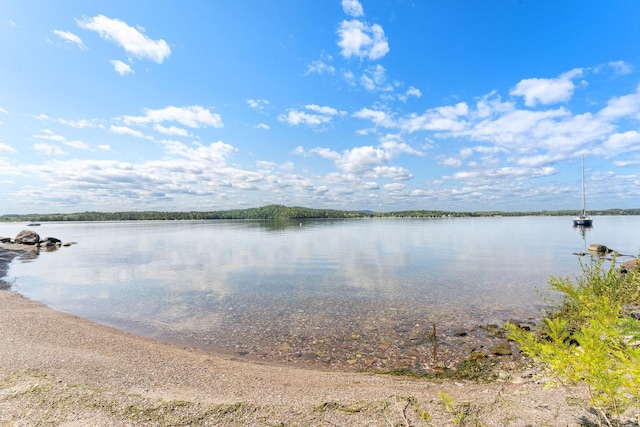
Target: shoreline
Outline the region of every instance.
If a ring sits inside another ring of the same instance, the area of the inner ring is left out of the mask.
[[[0,294],[0,425],[21,426],[43,424],[72,426],[183,425],[460,425],[455,420],[463,416],[465,423],[492,426],[560,425],[575,426],[591,416],[586,408],[578,404],[587,395],[584,389],[544,389],[544,383],[534,372],[514,370],[495,382],[484,384],[470,381],[419,379],[379,374],[327,371],[253,363],[182,347],[138,336],[52,309],[10,290],[2,290]],[[0,255],[0,265],[6,257]]]

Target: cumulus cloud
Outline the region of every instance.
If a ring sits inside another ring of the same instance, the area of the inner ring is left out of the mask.
[[[121,75],[125,75],[127,74],[134,73],[133,69],[127,64],[121,61],[117,60],[111,60],[110,62],[114,67],[115,71]]]
[[[419,98],[422,96],[422,92],[418,89],[412,86],[410,86],[405,92],[405,93],[398,95],[398,99],[403,102],[405,102],[410,98],[412,97]]]
[[[98,15],[92,18],[87,18],[76,21],[81,28],[97,32],[104,39],[120,46],[130,55],[139,59],[146,59],[151,60],[157,63],[162,63],[171,53],[171,49],[164,39],[154,40],[145,35],[144,31],[130,26],[121,20],[109,18],[103,15]]]
[[[152,123],[176,122],[188,127],[193,128],[209,127],[220,128],[224,126],[220,115],[209,110],[201,106],[194,106],[180,107],[170,106],[163,109],[155,110],[147,109],[144,116],[125,116],[121,119],[127,124],[135,124],[144,125]]]
[[[342,0],[342,6],[343,10],[346,14],[355,18],[363,15],[364,13],[362,6],[358,0]]]
[[[383,127],[387,128],[391,128],[396,126],[392,115],[384,111],[370,109],[368,108],[364,108],[353,114],[353,117],[371,121],[374,125]]]
[[[402,154],[416,155],[421,156],[421,152],[415,150],[395,136],[387,136],[382,138],[381,144],[377,147],[371,146],[361,146],[339,152],[326,148],[319,147],[308,150],[298,146],[293,153],[306,156],[316,155],[334,162],[335,166],[341,171],[348,174],[363,175],[376,178],[383,176],[394,180],[407,179],[411,177],[410,173],[404,169],[399,167],[388,167],[385,165]],[[381,168],[376,168],[379,166],[386,166]]]
[[[381,26],[377,24],[369,25],[358,20],[342,21],[338,31],[339,38],[338,45],[341,49],[341,53],[343,57],[348,58],[355,56],[361,59],[377,60],[385,56],[389,51],[389,47],[387,39]]]
[[[265,107],[269,105],[269,101],[262,99],[249,99],[248,98],[247,103],[250,107],[261,111],[265,109]]]
[[[640,86],[638,86],[635,93],[617,97],[614,97],[609,100],[606,107],[599,112],[599,116],[600,116],[608,120],[614,120],[625,117],[632,117],[637,119],[640,118]]]
[[[75,46],[81,49],[87,49],[80,37],[73,33],[68,31],[57,30],[53,30],[52,33],[62,39],[66,44],[70,44]]]
[[[432,131],[459,131],[467,127],[466,119],[469,113],[469,106],[464,101],[451,106],[445,106],[433,108],[420,115],[414,113],[403,119],[397,125],[406,132],[411,133],[421,130]]]
[[[577,68],[560,75],[558,78],[547,79],[537,78],[526,79],[522,80],[511,90],[510,94],[525,97],[525,106],[534,107],[539,104],[546,105],[568,101],[573,95],[575,87],[572,79],[583,76],[583,69]]]
[[[403,181],[412,179],[413,175],[405,168],[397,166],[376,166],[369,172],[365,174],[366,177],[377,178],[383,178],[390,179],[396,181]]]
[[[611,134],[603,144],[601,149],[600,154],[606,157],[612,157],[622,153],[625,153],[633,151],[640,151],[640,132],[633,130],[626,131],[626,132]]]

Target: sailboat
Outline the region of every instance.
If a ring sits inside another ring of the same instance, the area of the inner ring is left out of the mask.
[[[573,218],[573,222],[574,226],[591,227],[593,221],[590,215],[587,214],[585,204],[585,191],[584,168],[584,155],[582,155],[582,210],[578,215]]]

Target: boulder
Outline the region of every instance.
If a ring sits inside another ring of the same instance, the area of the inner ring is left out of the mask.
[[[28,230],[23,230],[15,237],[14,241],[16,244],[37,245],[40,241],[40,236],[36,233],[32,231]]]
[[[11,242],[11,238],[5,237],[0,237],[0,243],[9,243]]]
[[[62,244],[61,240],[54,237],[46,237],[46,238],[40,241],[38,245],[41,247],[49,248],[52,247],[57,247],[62,245]]]
[[[626,272],[634,270],[640,268],[639,263],[639,259],[637,258],[622,263],[621,267],[623,272]]]
[[[601,254],[608,254],[609,252],[613,252],[613,250],[599,243],[593,243],[589,245],[589,252],[595,252]]]

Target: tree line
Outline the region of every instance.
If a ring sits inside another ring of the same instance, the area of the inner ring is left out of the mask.
[[[463,212],[432,210],[414,210],[383,212],[319,209],[300,207],[291,207],[275,204],[255,208],[224,210],[220,211],[188,211],[184,212],[160,211],[89,212],[44,214],[10,214],[0,215],[0,222],[36,222],[59,221],[126,221],[149,220],[206,220],[227,219],[268,220],[339,219],[364,218],[428,218],[451,217],[480,217],[503,216],[574,216],[576,211],[570,210],[522,212],[494,211]],[[607,210],[591,210],[590,214],[598,216],[613,215],[640,215],[640,209],[609,209]]]

